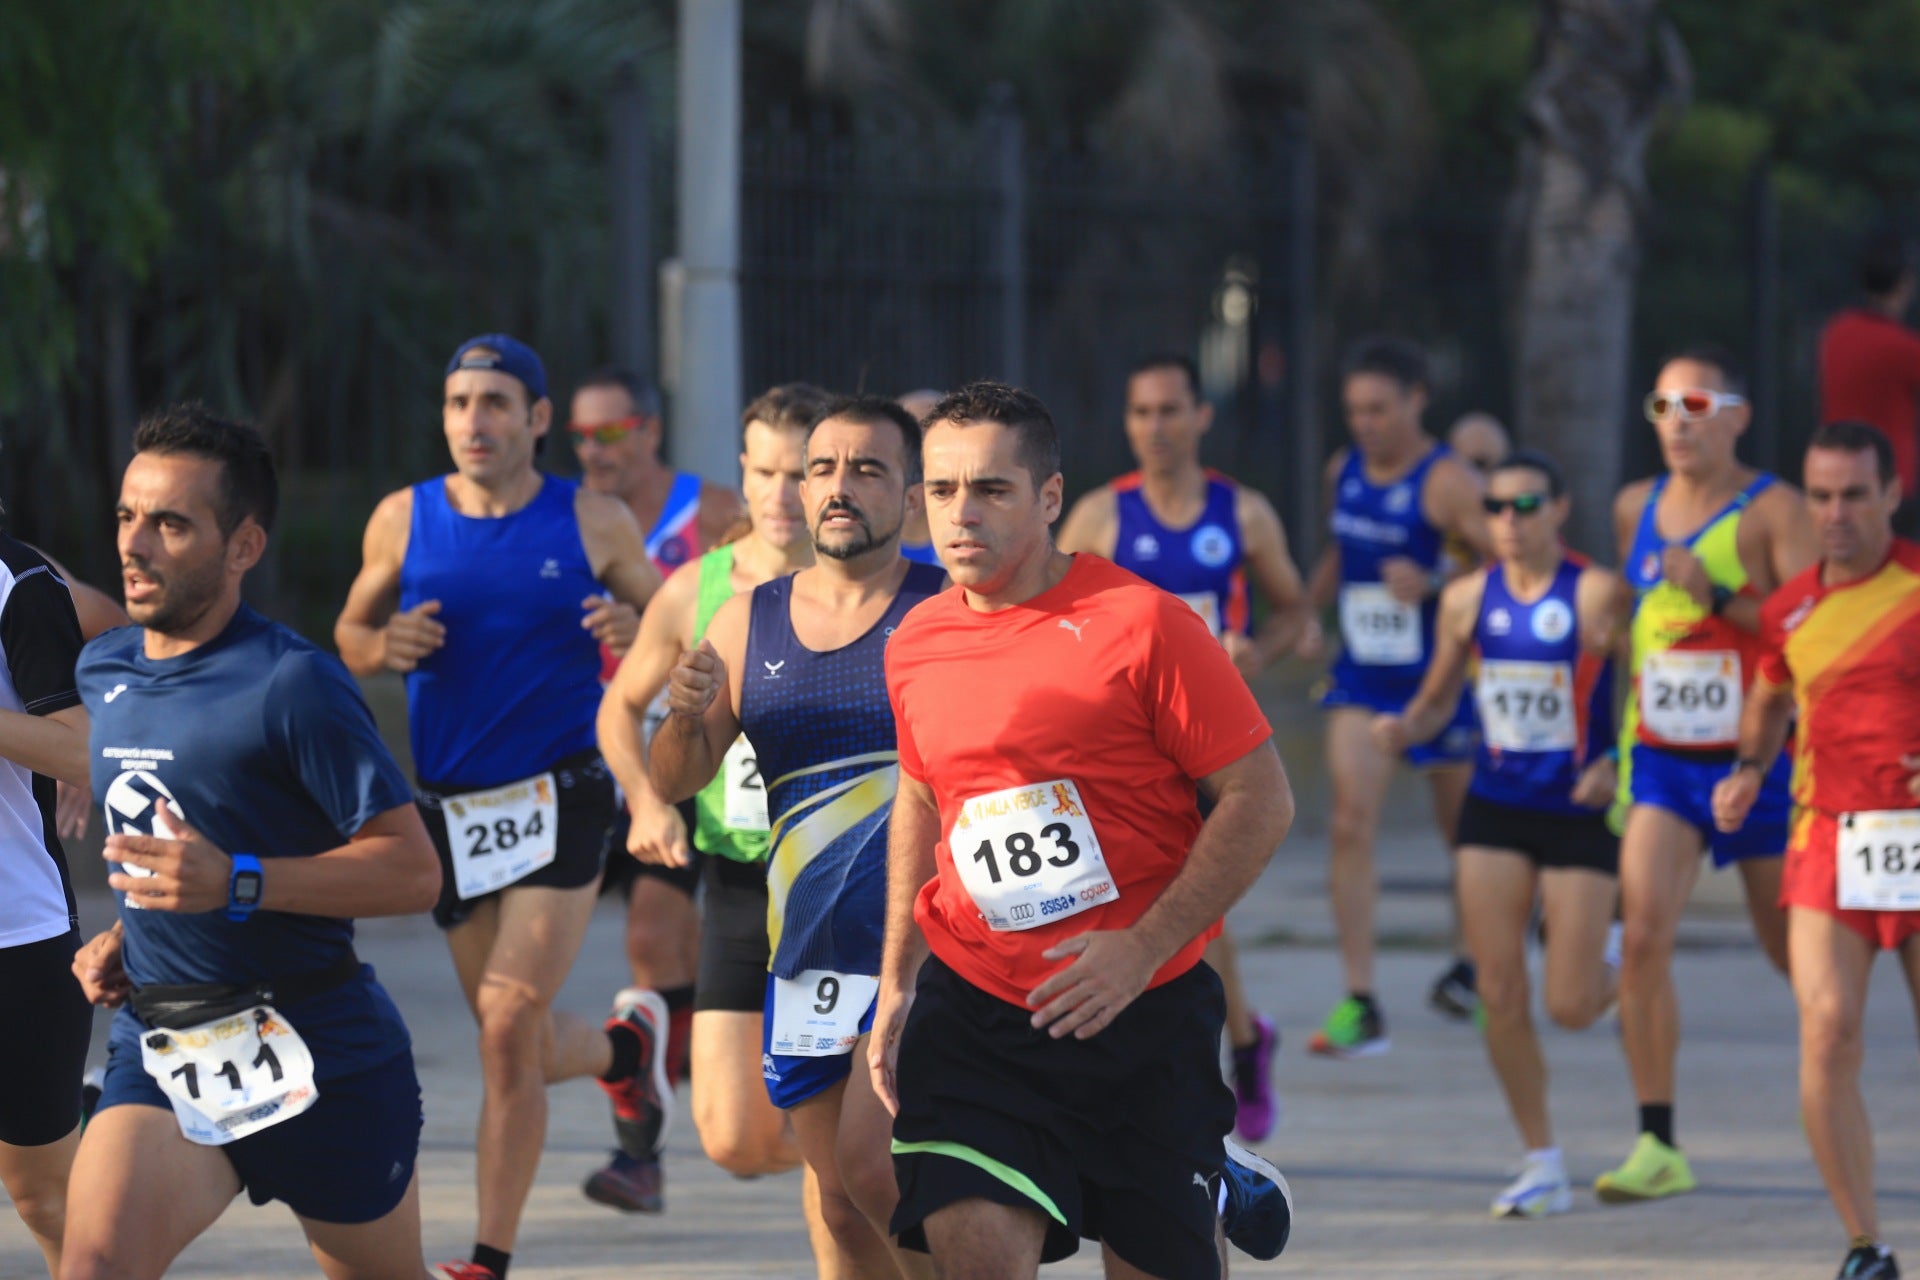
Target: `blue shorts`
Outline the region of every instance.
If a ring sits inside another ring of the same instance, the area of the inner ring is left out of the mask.
[[[777,1054],[772,1051],[775,1020],[774,1002],[775,977],[768,974],[763,1012],[763,1075],[770,1100],[778,1109],[787,1110],[799,1105],[848,1077],[854,1065],[852,1052],[820,1057]],[[863,1035],[872,1029],[877,1000],[870,1000],[859,1019],[857,1029]]]
[[[1467,763],[1473,760],[1479,743],[1479,729],[1472,693],[1469,688],[1464,690],[1452,718],[1441,732],[1427,742],[1410,746],[1405,753],[1406,762],[1417,768]],[[1400,713],[1418,690],[1417,684],[1410,688],[1372,684],[1353,677],[1361,668],[1344,671],[1337,666],[1319,704],[1325,709],[1356,708],[1378,713]]]
[[[217,1148],[227,1156],[254,1205],[280,1200],[302,1218],[350,1226],[382,1219],[399,1205],[412,1181],[423,1122],[422,1097],[409,1048],[383,1063],[357,1072],[318,1080],[319,1099],[303,1114]],[[119,1105],[146,1105],[171,1112],[171,1103],[142,1066],[135,1021],[116,1017],[97,1111]]]
[[[1728,834],[1716,829],[1710,809],[1713,786],[1727,776],[1732,762],[1718,755],[1702,759],[1637,743],[1631,748],[1631,769],[1628,780],[1632,806],[1652,806],[1668,811],[1697,830],[1717,869],[1747,858],[1783,856],[1788,844],[1792,805],[1790,790],[1791,766],[1789,756],[1783,752],[1765,779],[1755,803],[1740,831]]]

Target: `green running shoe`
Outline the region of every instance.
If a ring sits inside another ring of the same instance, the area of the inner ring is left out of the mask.
[[[1597,1196],[1604,1203],[1628,1203],[1674,1196],[1695,1190],[1697,1184],[1684,1154],[1648,1133],[1641,1133],[1630,1156],[1620,1167],[1598,1177],[1593,1187]]]
[[[1314,1033],[1309,1042],[1309,1051],[1316,1055],[1347,1059],[1384,1054],[1391,1046],[1385,1032],[1384,1021],[1377,1008],[1350,995],[1333,1007],[1321,1029]]]

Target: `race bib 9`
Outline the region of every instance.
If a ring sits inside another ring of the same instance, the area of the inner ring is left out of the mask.
[[[555,776],[550,772],[504,786],[443,798],[442,811],[451,850],[456,891],[463,901],[501,889],[554,862],[557,851],[557,805]]]
[[[183,1135],[198,1144],[217,1147],[295,1117],[310,1108],[318,1097],[311,1052],[286,1019],[270,1006],[263,1005],[186,1029],[143,1031],[141,1038],[142,1066],[168,1097]]]
[[[949,850],[961,881],[989,926],[996,931],[1020,931],[1071,916],[1120,896],[1105,862],[1095,830],[1074,782],[1061,779],[1002,789],[966,800],[949,835]]]
[[[1355,662],[1364,665],[1407,665],[1420,662],[1425,655],[1419,606],[1396,600],[1384,584],[1349,584],[1341,588],[1339,600],[1340,626],[1346,651]]]
[[[1527,661],[1491,660],[1481,662],[1475,688],[1476,699],[1486,744],[1496,750],[1521,753],[1572,751],[1578,743],[1570,664]]]
[[[1648,654],[1642,664],[1639,685],[1640,721],[1653,741],[1688,747],[1727,747],[1737,743],[1742,704],[1740,659],[1735,651],[1663,650]]]
[[[752,746],[742,734],[735,741],[723,758],[724,821],[727,827],[739,832],[768,832],[770,827],[767,793]]]
[[[838,1056],[851,1052],[860,1035],[860,1024],[877,997],[879,979],[875,976],[841,973],[825,970],[807,970],[790,979],[773,979],[773,1005],[769,1052],[779,1055],[802,1057]]]
[[[1839,908],[1854,910],[1903,911],[1920,910],[1920,810],[1863,811],[1842,815],[1838,824],[1837,873],[1837,900]]]

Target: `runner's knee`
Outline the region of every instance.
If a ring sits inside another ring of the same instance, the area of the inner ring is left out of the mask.
[[[1664,969],[1670,963],[1673,947],[1673,931],[1665,920],[1650,921],[1645,914],[1628,912],[1622,928],[1621,953],[1623,974],[1643,974]]]
[[[1550,986],[1546,994],[1546,1012],[1554,1024],[1563,1029],[1577,1031],[1589,1027],[1598,1018],[1602,1005],[1589,992],[1555,989]]]
[[[8,1190],[16,1212],[29,1231],[43,1238],[57,1241],[62,1239],[64,1232],[66,1198],[64,1186],[53,1178],[42,1182],[31,1182],[26,1185],[9,1185]]]
[[[531,992],[483,982],[476,1001],[480,1050],[483,1063],[493,1065],[542,1062],[549,1038],[544,1023],[549,1015],[547,1006],[537,1000]]]
[[[1365,805],[1351,798],[1337,795],[1329,822],[1329,838],[1335,850],[1363,844],[1371,838],[1376,825],[1376,817]]]
[[[1475,990],[1490,1019],[1525,1018],[1530,998],[1530,988],[1524,967],[1505,965],[1488,965],[1477,961],[1475,971]]]

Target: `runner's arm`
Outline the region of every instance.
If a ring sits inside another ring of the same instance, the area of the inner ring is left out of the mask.
[[[1738,761],[1731,772],[1715,785],[1710,799],[1715,826],[1726,832],[1738,831],[1757,799],[1763,783],[1785,743],[1793,720],[1794,702],[1792,684],[1775,684],[1763,675],[1756,678],[1745,699],[1738,743]]]
[[[1087,552],[1110,559],[1114,556],[1117,542],[1117,502],[1111,486],[1103,486],[1083,496],[1072,507],[1056,538],[1056,546],[1060,551],[1070,553]]]
[[[0,710],[0,757],[40,775],[83,788],[90,784],[88,743],[89,721],[85,708],[74,706],[46,714]]]
[[[1290,653],[1316,617],[1288,544],[1284,527],[1268,499],[1258,492],[1242,485],[1237,491],[1240,523],[1245,544],[1247,571],[1254,587],[1270,611],[1253,638],[1261,667]]]
[[[913,1000],[917,976],[929,952],[926,941],[914,918],[914,906],[921,888],[936,875],[935,847],[938,839],[938,811],[930,786],[902,772],[889,821],[887,909],[880,984],[868,1047],[868,1066],[874,1090],[890,1113],[898,1115],[897,1066],[900,1041]]]
[[[129,624],[130,620],[121,605],[105,592],[77,578],[42,549],[41,553],[69,588],[84,640],[90,640],[101,633]]]
[[[646,553],[644,537],[629,507],[618,499],[583,488],[576,493],[576,511],[583,540],[595,578],[607,588],[607,597],[583,600],[584,615],[581,624],[614,653],[622,656],[633,643],[638,628],[640,613],[661,586],[661,575]]]
[[[1482,500],[1483,489],[1475,473],[1452,457],[1443,457],[1434,463],[1428,474],[1422,500],[1429,521],[1453,540],[1471,550],[1480,565],[1489,562],[1495,557]],[[1454,576],[1471,571],[1477,565],[1465,565]]]
[[[1323,612],[1337,600],[1342,567],[1337,539],[1329,538],[1326,545],[1315,559],[1308,581],[1307,590],[1308,601],[1315,614]],[[1330,459],[1323,474],[1321,516],[1324,528],[1331,519],[1337,499],[1336,492],[1340,472],[1344,466],[1349,451],[1341,449]]]
[[[700,570],[696,562],[677,569],[650,602],[641,617],[638,634],[604,692],[596,720],[598,747],[630,804],[640,798],[655,796],[648,774],[643,728],[646,711],[667,683],[668,677],[691,637],[691,613]]]
[[[692,797],[718,774],[726,752],[741,731],[737,710],[752,596],[748,594],[729,599],[715,614],[699,647],[683,653],[669,674],[670,715],[656,733],[649,751],[649,778],[657,795],[672,804]]]
[[[1434,656],[1413,699],[1403,709],[1399,717],[1407,743],[1426,743],[1444,730],[1457,708],[1472,653],[1473,634],[1484,593],[1486,573],[1477,569],[1465,577],[1455,580],[1444,589],[1439,605]]]
[[[444,630],[430,615],[437,611],[437,602],[427,602],[406,614],[420,625],[407,624],[398,643],[389,646],[388,624],[395,619],[400,592],[401,570],[409,534],[412,508],[412,490],[401,490],[386,496],[371,514],[363,539],[363,564],[352,584],[334,629],[335,643],[344,664],[356,675],[367,676],[385,669],[410,670],[417,661],[444,642]],[[412,652],[417,643],[422,652]]]

